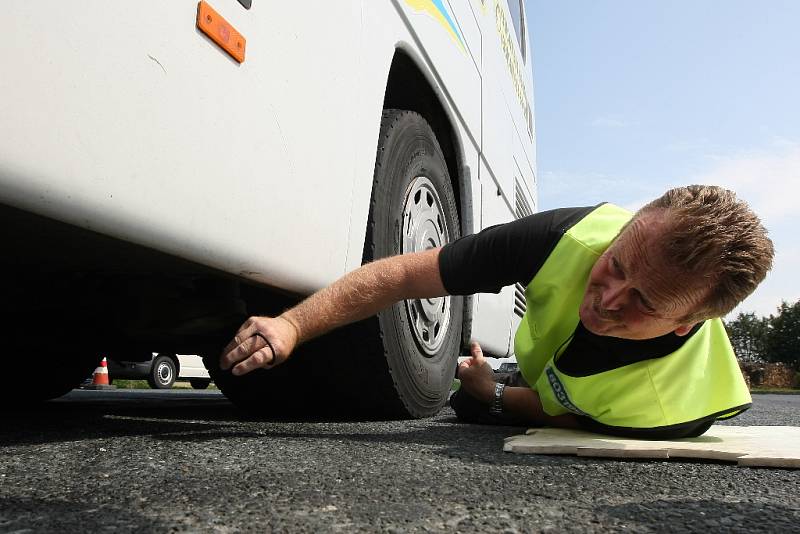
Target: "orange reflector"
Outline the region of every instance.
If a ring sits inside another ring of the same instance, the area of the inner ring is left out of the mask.
[[[204,1],[198,2],[197,19],[196,23],[198,28],[241,64],[245,60],[245,53],[246,39],[211,7]]]

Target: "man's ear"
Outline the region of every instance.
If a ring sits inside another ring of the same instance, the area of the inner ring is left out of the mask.
[[[688,334],[694,327],[697,323],[690,323],[692,324],[682,325],[675,329],[674,332],[677,336],[684,336]]]

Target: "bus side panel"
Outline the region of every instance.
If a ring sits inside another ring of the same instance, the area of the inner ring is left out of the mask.
[[[531,59],[526,31],[525,40],[526,54],[523,58],[507,3],[518,0],[487,0],[487,14],[483,19],[486,42],[484,54],[485,69],[484,86],[485,102],[490,99],[505,102],[506,112],[496,124],[509,129],[523,141],[514,152],[514,157],[525,158],[535,167],[535,127],[533,119],[533,89]],[[495,139],[488,131],[484,138],[484,151],[489,158],[494,150],[502,150],[499,144],[505,141],[506,131]],[[489,121],[491,117],[485,116],[485,121]]]
[[[481,19],[484,37],[483,115],[484,123],[480,177],[483,189],[482,204],[482,228],[510,220],[521,215],[516,204],[517,187],[523,190],[532,211],[536,208],[535,196],[532,103],[532,84],[531,71],[522,58],[511,21],[506,0],[485,0]],[[474,303],[473,336],[482,340],[488,352],[503,357],[513,351],[512,336],[520,320],[514,313],[514,287],[506,287],[499,295],[489,294],[480,295]]]
[[[509,351],[509,342],[511,330],[511,319],[513,307],[513,285],[502,289],[499,294],[487,293],[476,295],[473,304],[474,309],[472,320],[472,338],[478,340],[487,353],[499,357],[506,356]],[[497,186],[490,180],[481,180],[482,194],[482,228],[509,221],[509,212],[503,197],[497,195]],[[487,172],[482,163],[481,168],[482,175]]]
[[[346,254],[343,271],[348,272],[360,266],[362,261],[370,203],[377,145],[380,128],[381,116],[387,81],[397,39],[407,36],[407,31],[391,2],[361,1],[361,17],[362,25],[357,59],[358,63],[351,80],[356,98],[360,101],[360,105],[354,107],[351,122],[357,125],[353,132],[354,140],[352,191],[349,209],[349,230],[345,248]]]
[[[240,66],[195,28],[196,0],[137,3],[134,19],[130,4],[97,0],[81,2],[32,2],[16,0],[4,4],[6,46],[0,47],[0,95],[0,202],[182,257],[241,276],[299,292],[319,287],[342,274],[348,235],[357,124],[351,120],[362,96],[352,84],[360,46],[360,1],[318,2],[313,16],[289,3],[256,2],[248,12],[235,2],[214,2],[214,6],[247,40],[246,60]]]
[[[533,138],[526,125],[522,124],[530,108],[530,88],[527,84],[525,66],[511,22],[506,0],[487,0],[485,14],[482,19],[485,37],[483,90],[484,124],[483,153],[488,163],[490,174],[504,192],[508,192],[507,200],[510,209],[513,205],[512,192],[514,187],[513,178],[513,157],[517,155],[514,150],[514,137],[523,133],[528,144],[532,144]],[[526,157],[523,153],[518,156]]]

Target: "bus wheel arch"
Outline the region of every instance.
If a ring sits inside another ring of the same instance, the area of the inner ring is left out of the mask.
[[[462,234],[471,233],[472,229],[471,217],[464,210],[462,193],[465,183],[465,169],[463,151],[450,118],[441,102],[440,96],[435,90],[423,70],[409,52],[402,48],[396,48],[387,79],[383,108],[413,111],[419,114],[427,121],[436,137],[444,157],[457,203],[458,215],[462,222]],[[468,221],[469,227],[464,228],[464,221]]]

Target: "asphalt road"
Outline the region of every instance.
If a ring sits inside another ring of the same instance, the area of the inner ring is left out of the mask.
[[[282,421],[247,420],[217,392],[174,391],[78,391],[31,411],[12,410],[0,417],[0,532],[423,532],[432,531],[485,532],[596,532],[605,531],[666,532],[800,532],[800,470],[742,468],[726,463],[673,461],[625,461],[502,453],[503,438],[521,432],[517,428],[459,425],[449,409],[427,420],[380,422]],[[736,424],[800,425],[800,396],[758,395],[752,410],[731,422]]]

